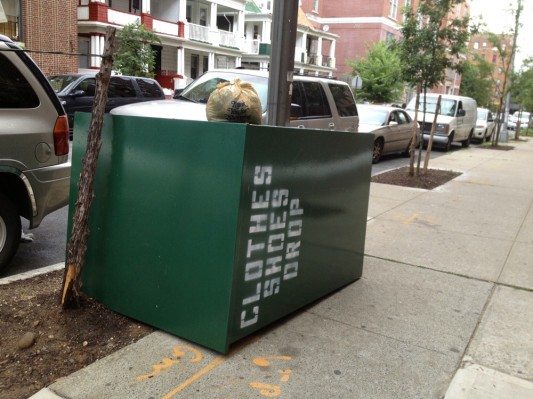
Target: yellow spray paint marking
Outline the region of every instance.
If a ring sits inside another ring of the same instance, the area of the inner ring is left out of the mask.
[[[152,372],[136,377],[137,381],[145,381],[156,376],[160,374],[164,371],[169,369],[179,362],[188,352],[192,352],[193,356],[189,361],[191,363],[196,363],[200,362],[203,358],[203,354],[197,349],[187,345],[181,346],[177,345],[172,350],[172,358],[163,358],[159,363],[152,365]]]
[[[284,382],[288,382],[291,376],[292,372],[292,370],[290,369],[283,369],[285,370],[280,370],[281,376],[280,381],[286,383]]]
[[[175,346],[173,349],[173,356],[179,359],[180,359],[185,355],[187,350],[193,353],[193,358],[189,361],[192,363],[197,363],[203,360],[203,354],[197,349],[193,347],[189,346]]]
[[[253,358],[253,363],[258,366],[261,367],[266,367],[270,366],[270,361],[275,360],[280,360],[287,361],[292,360],[292,357],[288,356],[273,356],[271,357],[257,357]]]
[[[281,389],[278,385],[267,384],[259,382],[251,382],[250,385],[253,389],[259,390],[260,394],[265,397],[273,398],[277,397],[282,394],[281,393]]]
[[[416,221],[419,215],[419,213],[415,213],[403,221],[403,223],[409,225]]]
[[[170,399],[204,376],[224,362],[224,358],[221,356],[217,356],[219,357],[214,358],[210,363],[193,375],[186,380],[178,386],[166,394],[162,399]]]
[[[164,370],[166,370],[170,368],[180,360],[178,360],[167,358],[163,358],[161,362],[152,366],[152,372],[150,373],[138,376],[137,379],[139,381],[144,381],[154,377],[155,376],[159,374]]]

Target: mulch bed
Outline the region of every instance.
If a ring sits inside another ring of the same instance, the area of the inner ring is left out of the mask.
[[[487,143],[482,145],[477,147],[477,148],[486,149],[496,150],[505,151],[513,150],[515,148],[514,146],[506,145],[502,145],[498,144],[497,146],[494,146],[489,143]],[[519,140],[517,141],[521,141],[523,140]],[[522,141],[527,141],[525,140],[524,140]]]
[[[386,184],[431,190],[453,179],[462,173],[446,170],[428,169],[427,174],[423,174],[421,169],[421,176],[409,176],[409,167],[403,167],[373,176],[371,180],[372,182]]]
[[[149,327],[111,311],[101,304],[89,298],[84,299],[82,308],[63,311],[59,304],[59,291],[61,287],[63,272],[59,271],[41,276],[0,286],[0,398],[5,399],[24,399],[58,379],[82,368],[138,340],[154,330]],[[19,344],[23,336],[34,333],[36,338],[34,344],[25,349],[20,349]]]

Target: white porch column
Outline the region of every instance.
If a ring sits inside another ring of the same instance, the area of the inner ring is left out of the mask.
[[[98,54],[100,54],[99,49],[100,44],[99,37],[100,36],[94,35],[90,37],[90,53],[93,54],[90,59],[91,60],[90,65],[91,68],[100,66],[99,65],[98,61],[99,59]]]
[[[333,40],[331,42],[329,54],[330,58],[330,65],[328,65],[332,68],[335,68],[336,66],[335,49],[336,51],[336,42],[337,41]],[[330,73],[331,75],[331,72]]]
[[[305,31],[302,36],[302,42],[301,49],[304,55],[303,60],[299,57],[299,61],[304,62],[302,63],[307,63],[308,58],[307,43],[307,34]]]
[[[103,54],[105,46],[105,36],[101,35],[100,37],[99,35],[99,54]],[[98,65],[96,66],[100,67],[101,66],[102,58],[100,57],[98,57]]]
[[[269,64],[269,62],[267,61],[263,61],[261,62],[260,63],[260,70],[264,70],[264,71],[268,70]]]
[[[215,68],[215,53],[209,53],[208,64],[208,70],[211,70]]]
[[[317,50],[317,58],[316,63],[318,66],[322,66],[322,51],[323,41],[322,37],[318,37]]]
[[[236,57],[235,62],[235,66],[236,68],[241,67],[242,63],[242,57]]]
[[[141,8],[141,12],[143,13],[150,14],[151,8],[151,0],[140,0],[142,1]]]
[[[218,7],[217,3],[211,3],[210,18],[210,29],[212,30],[217,29],[217,11]]]
[[[177,74],[181,75],[184,78],[180,79],[175,79],[174,84],[174,89],[180,89],[185,87],[186,85],[185,72],[185,49],[181,46],[177,48]]]
[[[239,11],[238,16],[238,20],[237,24],[235,24],[237,28],[236,31],[237,34],[238,32],[238,36],[244,36],[245,32],[245,18],[244,11]]]
[[[184,22],[186,22],[186,8],[187,4],[186,0],[179,0],[179,11],[178,20]]]

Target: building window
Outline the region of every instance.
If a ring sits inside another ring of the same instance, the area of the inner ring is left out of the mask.
[[[485,42],[483,42],[482,46],[485,47],[487,47],[487,43]]]
[[[207,26],[207,17],[208,11],[207,13],[207,8],[200,8],[199,13],[199,25],[203,26]]]
[[[191,71],[190,76],[192,79],[196,79],[199,75],[199,55],[197,54],[191,54]]]
[[[79,63],[79,68],[81,68],[85,69],[90,68],[90,39],[86,37],[79,37],[78,40],[78,52],[80,53],[78,61]]]
[[[497,61],[497,55],[495,54],[493,54],[492,59],[492,63],[496,63]]]
[[[313,10],[314,12],[318,12],[319,2],[319,0],[313,0]]]
[[[0,34],[4,35],[15,41],[21,41],[20,35],[20,0],[0,0]]]
[[[479,43],[478,42],[474,42],[473,48],[477,50],[478,48],[479,50]]]
[[[393,19],[396,19],[397,13],[398,4],[398,0],[390,0],[390,4],[389,17]]]

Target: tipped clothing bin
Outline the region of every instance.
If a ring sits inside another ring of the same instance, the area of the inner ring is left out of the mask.
[[[98,164],[86,262],[82,275],[84,292],[118,312],[219,352],[226,353],[230,344],[317,299],[361,277],[365,237],[373,140],[371,135],[226,123],[187,121],[107,115],[104,124],[102,148]],[[72,168],[69,224],[70,228],[89,122],[89,114],[76,114]]]

